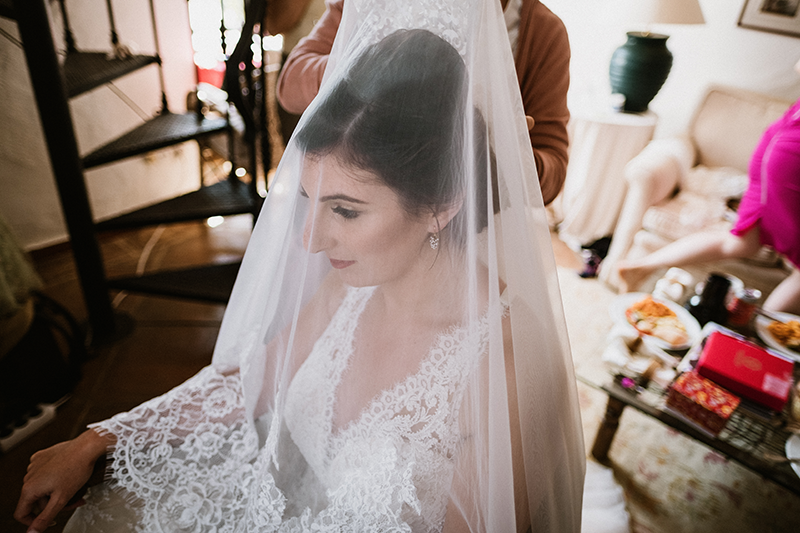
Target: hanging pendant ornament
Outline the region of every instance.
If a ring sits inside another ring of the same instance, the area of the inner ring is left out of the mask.
[[[431,249],[436,250],[438,249],[439,243],[439,239],[438,234],[431,234],[429,238],[429,242]]]

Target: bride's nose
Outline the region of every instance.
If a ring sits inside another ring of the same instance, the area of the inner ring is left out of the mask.
[[[321,207],[317,206],[316,208],[312,208],[307,215],[304,228],[303,241],[304,248],[310,253],[316,253],[326,250],[328,239],[326,234],[325,225],[318,213]]]

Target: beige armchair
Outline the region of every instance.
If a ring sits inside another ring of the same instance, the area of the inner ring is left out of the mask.
[[[685,134],[681,137],[656,139],[627,164],[624,171],[628,189],[607,256],[601,266],[600,279],[615,288],[619,282],[615,266],[619,259],[641,257],[685,235],[714,228],[730,229],[737,218],[731,200],[741,197],[747,186],[747,171],[750,157],[765,129],[785,112],[790,103],[748,91],[721,86],[710,88],[700,103]],[[748,286],[769,292],[789,273],[789,268],[780,257],[765,248],[756,257],[740,260],[728,260],[708,265],[686,268],[700,281],[711,269],[738,277]],[[657,273],[642,288],[647,291],[662,273]]]

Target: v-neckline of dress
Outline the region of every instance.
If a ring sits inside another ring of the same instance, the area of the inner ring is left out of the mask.
[[[426,367],[431,362],[432,354],[450,338],[454,338],[462,331],[466,329],[466,325],[452,325],[444,331],[436,333],[433,341],[425,354],[420,359],[416,369],[397,381],[387,389],[383,389],[371,398],[361,409],[356,416],[341,426],[334,426],[333,417],[337,400],[337,393],[341,384],[343,371],[338,373],[336,383],[333,389],[333,398],[331,404],[330,415],[326,421],[329,442],[334,443],[338,441],[346,442],[348,436],[355,434],[369,412],[373,410],[381,398],[385,396],[395,396],[400,388],[408,385],[409,381],[425,373]],[[354,353],[355,333],[364,310],[373,293],[365,297],[362,309],[355,321],[355,326],[348,341],[347,357],[344,364],[345,369]],[[480,319],[485,320],[486,312]]]

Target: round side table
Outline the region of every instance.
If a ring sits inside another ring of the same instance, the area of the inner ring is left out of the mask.
[[[627,190],[623,172],[625,165],[644,148],[652,138],[658,118],[652,111],[637,114],[608,111],[576,110],[568,126],[570,137],[570,156],[564,188],[560,196],[562,219],[557,229],[561,239],[575,250],[613,233]]]

